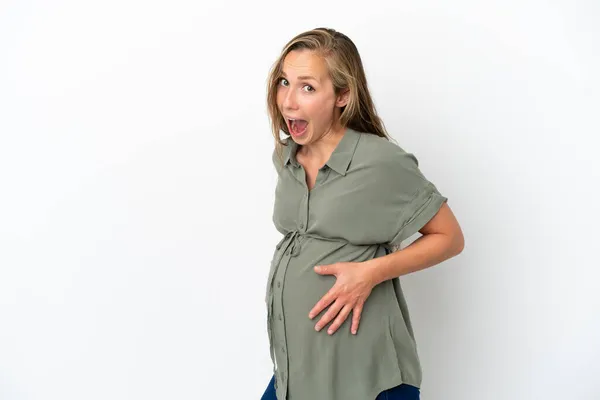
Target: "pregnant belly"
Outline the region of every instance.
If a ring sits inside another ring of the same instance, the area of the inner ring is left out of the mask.
[[[348,393],[338,386],[339,393],[322,393],[332,386],[323,380],[335,379],[340,382],[352,382],[358,379],[381,382],[396,383],[402,379],[398,361],[412,349],[397,348],[394,337],[401,331],[394,329],[394,320],[398,320],[399,311],[392,281],[384,281],[373,288],[363,307],[357,334],[351,334],[352,311],[338,329],[331,335],[327,333],[328,327],[335,321],[335,317],[317,333],[315,326],[327,312],[333,303],[327,306],[311,320],[307,315],[338,280],[335,275],[320,275],[314,271],[314,265],[327,265],[339,262],[362,262],[385,254],[383,247],[376,245],[366,246],[307,239],[300,243],[300,251],[291,256],[279,259],[282,264],[274,266],[277,272],[277,281],[282,283],[274,301],[281,305],[274,316],[274,342],[279,362],[289,379],[289,398],[373,398],[372,394],[353,393],[353,386],[347,386]]]
[[[283,313],[285,325],[285,339],[288,355],[290,379],[290,384],[315,375],[327,376],[328,371],[349,371],[359,370],[376,371],[381,377],[397,375],[396,357],[389,326],[389,313],[393,304],[393,288],[390,281],[386,281],[374,287],[364,305],[357,334],[353,335],[350,330],[352,322],[352,312],[332,336],[326,332],[334,319],[317,332],[314,327],[327,311],[331,305],[327,307],[311,320],[308,315],[317,302],[335,285],[336,277],[332,275],[320,275],[313,271],[314,263],[303,262],[300,257],[291,259],[286,271],[282,293],[283,299]],[[322,262],[316,265],[334,263]],[[349,364],[354,367],[348,369]]]
[[[339,246],[335,249],[327,248],[322,248],[323,242],[314,241],[302,243],[302,250],[296,257],[292,257],[286,269],[282,291],[283,309],[288,345],[291,345],[290,341],[296,341],[304,343],[327,337],[332,340],[337,337],[350,335],[352,312],[332,336],[328,335],[327,329],[335,319],[330,322],[317,333],[314,327],[328,310],[332,303],[311,320],[307,315],[322,298],[335,284],[337,278],[333,275],[320,275],[314,271],[314,265],[326,265],[338,262],[361,262],[371,259],[380,254],[383,249],[377,246],[355,246],[347,244]],[[374,287],[363,307],[359,328],[359,333],[382,329],[382,318],[386,317],[390,298],[387,290],[392,289],[388,281]]]

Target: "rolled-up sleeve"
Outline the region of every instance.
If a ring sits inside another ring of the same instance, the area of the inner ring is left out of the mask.
[[[425,177],[419,168],[417,159],[414,154],[405,152],[399,148],[398,153],[388,163],[386,176],[391,189],[390,207],[391,211],[390,216],[395,222],[393,236],[389,242],[392,247],[398,248],[401,242],[415,234],[435,216],[441,207],[448,199],[439,192],[436,186]]]

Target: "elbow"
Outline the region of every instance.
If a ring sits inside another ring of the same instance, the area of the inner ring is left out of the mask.
[[[459,231],[454,235],[453,236],[453,247],[452,245],[454,256],[455,256],[459,254],[464,250],[465,242],[464,236],[461,230],[459,228]]]

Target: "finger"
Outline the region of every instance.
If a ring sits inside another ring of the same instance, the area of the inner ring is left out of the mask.
[[[309,319],[313,319],[317,315],[324,309],[330,305],[337,297],[337,288],[334,286],[320,299],[309,313]]]
[[[314,270],[318,273],[323,275],[332,274],[336,272],[335,264],[330,264],[332,265],[323,265],[315,266]]]
[[[328,334],[333,334],[342,324],[345,321],[352,310],[352,305],[348,303],[343,308],[333,323],[329,328],[328,330]]]
[[[344,303],[338,299],[330,306],[328,310],[318,322],[315,327],[316,330],[319,331],[332,320],[337,315],[344,305]]]
[[[352,326],[351,330],[352,334],[356,334],[356,333],[358,329],[359,323],[361,316],[364,302],[359,304],[358,305],[357,304],[352,313],[353,313],[352,322]]]

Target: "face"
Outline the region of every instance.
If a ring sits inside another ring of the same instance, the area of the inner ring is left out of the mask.
[[[340,107],[346,105],[348,99],[347,92],[343,95],[336,96],[334,90],[325,61],[313,52],[306,50],[288,52],[283,63],[283,76],[278,83],[277,96],[277,102],[279,109],[286,121],[293,140],[300,144],[312,143],[327,134],[336,134],[341,132],[341,128],[337,122],[341,111]],[[290,119],[296,119],[296,122],[290,122]]]

